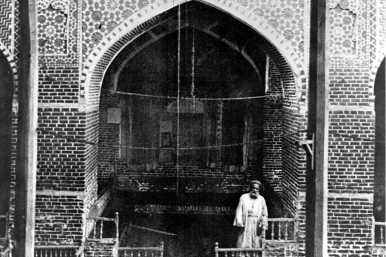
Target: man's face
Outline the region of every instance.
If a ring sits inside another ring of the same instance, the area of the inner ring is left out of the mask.
[[[259,194],[259,186],[258,184],[254,184],[250,186],[250,194],[252,198],[257,198],[257,197]]]

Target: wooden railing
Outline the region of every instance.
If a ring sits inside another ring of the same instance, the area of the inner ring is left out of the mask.
[[[268,229],[267,229],[265,234],[263,234],[263,241],[268,242],[296,242],[297,231],[298,229],[298,224],[297,219],[291,218],[269,218],[268,221]]]
[[[219,248],[217,241],[215,244],[215,257],[241,257],[239,256],[248,257],[264,257],[265,253],[264,252],[264,243],[262,248]]]
[[[4,249],[0,248],[0,257],[7,257],[11,256],[11,253],[12,247],[13,246],[9,245]]]
[[[53,245],[47,245],[43,246],[35,246],[35,252],[34,256],[37,257],[79,257],[77,249],[78,251],[79,246],[71,246],[65,245],[67,246]]]
[[[8,213],[5,215],[0,215],[0,229],[1,227],[0,235],[0,239],[5,243],[7,243],[4,246],[0,247],[0,257],[6,257],[11,256],[11,251],[13,247],[12,246],[10,238],[8,226],[9,224],[9,215]]]
[[[386,234],[385,236],[386,230],[386,222],[375,222],[374,220],[373,225],[373,235],[374,245],[382,246],[386,246]]]
[[[162,241],[159,247],[118,247],[118,257],[163,257],[164,251],[164,244]]]
[[[87,223],[88,225],[92,224],[91,233],[87,239],[87,241],[94,242],[115,243],[117,244],[119,239],[119,217],[118,213],[116,213],[115,218],[95,217],[89,218]],[[115,223],[115,231],[111,232],[111,226],[107,226],[107,230],[105,227],[105,223],[108,223],[106,222],[111,222]]]
[[[297,239],[298,222],[296,218],[268,218],[268,228],[264,234],[263,232],[262,244],[262,248],[219,248],[218,243],[216,243],[215,248],[215,257],[237,257],[241,256],[250,257],[259,257],[265,255],[265,248],[266,244],[273,243],[296,243]]]

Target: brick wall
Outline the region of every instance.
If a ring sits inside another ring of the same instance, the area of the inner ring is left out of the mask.
[[[118,150],[115,146],[119,144],[119,124],[107,123],[107,108],[120,108],[120,99],[118,95],[110,94],[103,94],[105,97],[101,97],[100,104],[100,114],[99,119],[100,123],[99,128],[99,143],[98,170],[98,176],[101,181],[108,179],[111,174],[115,171],[116,160],[118,156]]]
[[[282,82],[280,74],[277,68],[272,61],[270,61],[269,74],[269,89],[266,95],[267,97],[264,101],[264,120],[263,124],[264,128],[263,165],[263,172],[265,179],[275,191],[281,194],[282,190],[282,181],[283,175],[282,164],[282,138],[283,134],[282,125],[283,111],[282,109],[283,101],[282,97],[283,93]]]
[[[329,154],[330,158],[329,171],[329,189],[335,192],[358,192],[356,193],[372,192],[374,180],[373,174],[374,164],[374,111],[339,110],[331,112],[330,117],[330,123]]]
[[[97,189],[97,184],[92,182],[86,174],[90,173],[88,167],[87,143],[89,139],[86,135],[87,118],[82,108],[78,105],[79,89],[79,68],[75,66],[69,67],[65,65],[61,66],[47,66],[41,63],[39,74],[39,83],[38,134],[38,159],[37,182],[36,218],[36,240],[38,244],[66,244],[79,245],[84,235],[83,218],[87,206],[91,204],[93,198]]]
[[[373,193],[374,173],[374,153],[375,121],[374,100],[371,96],[372,92],[369,91],[368,81],[368,76],[363,69],[336,69],[330,72],[331,79],[330,90],[330,100],[332,107],[330,111],[329,152],[329,187],[332,192],[337,192],[344,193],[348,192],[355,193]]]
[[[39,101],[38,182],[36,237],[40,244],[55,242],[64,243],[79,242],[82,234],[82,216],[96,202],[97,194],[98,163],[100,179],[108,178],[115,163],[116,151],[110,147],[101,148],[98,156],[97,141],[117,144],[117,125],[98,123],[98,119],[105,120],[105,114],[102,106],[100,115],[98,109],[101,81],[106,68],[121,49],[128,43],[153,24],[149,21],[138,28],[132,30],[118,42],[114,43],[97,64],[87,85],[79,85],[79,68],[63,66],[42,68],[39,74]],[[374,116],[372,91],[368,76],[369,68],[350,68],[353,59],[339,58],[340,67],[331,68],[330,76],[330,92],[329,172],[328,185],[330,191],[328,217],[330,254],[336,256],[369,254],[367,247],[371,244],[370,225],[369,220],[372,216],[372,197],[374,181]],[[293,73],[279,51],[263,37],[257,37],[256,42],[264,53],[269,55],[277,68],[276,76],[280,77],[283,84],[285,97],[281,108],[270,108],[266,105],[265,114],[266,127],[265,142],[266,152],[264,175],[277,192],[281,192],[283,202],[291,214],[297,213],[301,222],[299,240],[304,243],[305,233],[305,211],[304,192],[306,187],[305,180],[305,151],[295,143],[300,139],[304,139],[303,131],[306,123],[306,114],[299,113]],[[259,175],[262,171],[254,167],[248,173],[238,174],[216,169],[199,169],[195,167],[189,167],[180,174],[187,177],[210,178],[248,179]],[[132,172],[128,174],[124,172],[128,167],[124,162],[118,162],[116,172],[129,179],[138,178],[144,175],[151,177],[173,176],[175,169],[168,167],[161,167],[151,172]],[[77,105],[79,97],[82,92],[81,101],[85,96],[89,107],[85,110]],[[13,142],[16,146],[16,110],[15,108],[13,126]],[[15,151],[13,147],[12,159],[14,171]],[[306,83],[302,81],[301,89],[305,91]],[[360,60],[354,60],[355,65],[359,66]],[[103,132],[99,139],[98,130]],[[278,148],[281,144],[281,157]],[[384,45],[382,38],[379,44]],[[89,63],[85,63],[87,71]]]
[[[40,244],[80,244],[83,234],[83,222],[85,191],[86,186],[85,177],[86,166],[85,145],[85,120],[83,112],[80,112],[78,108],[38,108],[38,121],[38,143],[37,197],[36,208],[36,241]]]
[[[44,191],[39,191],[36,201],[36,212],[35,231],[36,243],[39,245],[51,245],[55,244],[64,245],[73,245],[80,244],[82,238],[83,228],[83,219],[82,221],[84,195],[80,193],[77,195],[60,192],[55,192],[48,190]]]
[[[85,192],[86,196],[85,203],[85,209],[86,213],[95,202],[98,196],[97,192],[98,188],[97,182],[98,176],[98,141],[99,133],[98,129],[99,125],[99,109],[92,109],[87,111],[85,117],[86,134],[85,141],[86,139],[85,150],[85,155],[86,159],[85,164],[85,178],[84,176],[85,184]]]
[[[297,211],[296,207],[298,199],[298,194],[300,187],[300,174],[299,170],[301,167],[301,162],[304,161],[304,157],[301,156],[304,155],[304,150],[298,145],[299,135],[298,129],[299,127],[299,115],[297,111],[289,108],[284,108],[283,113],[283,154],[283,179],[282,184],[283,190],[282,199],[284,204],[288,211],[289,211],[294,215]]]
[[[89,242],[85,248],[85,249],[84,253],[85,257],[109,257],[114,256],[113,251],[114,245],[97,242]]]
[[[48,67],[39,69],[39,90],[38,101],[41,103],[75,103],[78,101],[79,91],[79,67],[71,67],[52,66]]]
[[[350,256],[369,255],[372,247],[372,230],[373,205],[374,159],[374,120],[373,99],[369,90],[366,69],[340,69],[336,68],[330,70],[330,108],[329,117],[328,184],[329,191],[328,206],[328,246],[329,256]],[[304,256],[305,249],[306,209],[305,197],[304,193],[306,188],[305,180],[305,164],[304,153],[298,157],[299,194],[297,207],[300,224],[298,241],[300,245],[299,251],[301,256]],[[305,117],[300,117],[299,122],[300,132],[304,123]]]
[[[83,191],[85,187],[84,179],[85,173],[85,156],[83,152],[85,148],[84,141],[84,125],[81,121],[82,114],[75,108],[39,108],[38,133],[38,160],[37,183],[37,190],[56,190]]]
[[[342,107],[344,106],[367,107],[372,104],[373,104],[374,100],[372,97],[373,93],[369,86],[369,72],[370,72],[368,68],[348,68],[331,68],[329,76],[330,76],[330,87],[329,100],[331,107],[338,106]]]
[[[298,140],[304,136],[306,117],[304,113],[300,113],[296,105],[292,101],[290,96],[294,90],[294,86],[291,74],[277,68],[275,63],[270,62],[269,83],[269,90],[266,95],[280,95],[279,100],[273,101],[269,96],[266,100],[264,114],[264,177],[275,190],[281,193],[284,206],[289,215],[293,216],[297,211],[298,192],[301,187],[305,188],[305,151],[297,144]],[[284,99],[280,97],[286,95]]]
[[[329,240],[328,245],[330,253],[334,256],[370,254],[370,249],[372,245],[372,230],[374,181],[375,117],[373,92],[369,88],[368,69],[348,68],[336,68],[330,70],[330,103],[329,150],[329,169],[328,186],[329,190],[328,213]]]
[[[368,255],[372,245],[372,216],[373,218],[372,207],[373,201],[372,194],[330,194],[328,201],[328,250],[331,256],[337,256]]]

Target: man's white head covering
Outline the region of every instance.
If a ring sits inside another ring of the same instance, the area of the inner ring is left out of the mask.
[[[251,188],[251,186],[257,184],[260,188],[261,186],[261,182],[260,182],[257,180],[251,180],[249,184],[250,186]]]

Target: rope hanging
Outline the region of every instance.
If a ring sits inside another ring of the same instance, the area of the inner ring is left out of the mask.
[[[180,133],[180,76],[181,48],[181,5],[179,5],[178,8],[178,44],[177,73],[177,125],[177,129],[176,142],[177,146],[176,155],[176,183],[177,197],[179,194],[179,159]]]
[[[37,131],[44,135],[49,135],[56,139],[62,139],[69,143],[75,143],[93,145],[103,146],[116,147],[128,148],[137,149],[144,149],[140,147],[130,147],[118,145],[101,144],[97,142],[93,142],[85,140],[78,139],[74,137],[65,136],[53,131],[49,131],[42,128],[38,128]],[[344,134],[334,133],[329,134],[338,138],[342,138],[351,139],[363,142],[375,142],[375,139],[369,138],[363,138],[356,136],[352,136]],[[209,146],[201,147],[197,147],[197,149],[205,149],[224,147],[228,147],[240,145],[245,144],[251,144],[263,141],[261,140],[255,140],[257,141],[252,141],[244,143],[240,143],[225,145]],[[305,133],[305,131],[297,131],[299,132],[287,133],[283,133],[281,137],[299,136],[299,133]],[[180,148],[180,150],[196,149],[195,147],[187,147],[185,148]],[[152,148],[146,148],[149,149],[174,149],[172,148],[165,148],[156,147]],[[385,143],[386,141],[377,140],[377,142]]]
[[[223,98],[205,98],[195,97],[193,98],[197,100],[204,101],[223,101],[244,100],[250,100],[268,98],[276,97],[279,98],[283,95],[279,94],[276,94],[274,95],[255,96],[249,97],[243,97]],[[155,98],[168,99],[177,100],[178,98],[184,100],[188,100],[193,99],[192,97],[175,97],[171,96],[153,95],[137,93],[119,91],[109,90],[103,90],[110,93],[124,95],[135,96],[142,97]]]
[[[194,34],[194,30],[192,27],[192,72],[191,77],[192,75],[191,93],[191,97],[193,98],[193,103],[195,100],[195,72],[195,44],[194,39],[195,41]]]
[[[256,140],[254,141],[246,142],[230,144],[220,145],[214,145],[198,147],[180,147],[177,149],[182,150],[199,150],[214,149],[232,147],[240,146],[249,144],[253,144],[262,142],[264,140]],[[99,144],[99,146],[114,147],[129,149],[140,150],[175,150],[178,148],[168,147],[145,147],[125,146],[119,145],[103,144]]]

